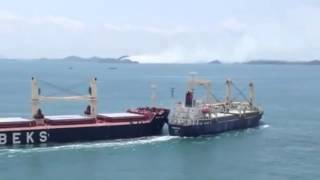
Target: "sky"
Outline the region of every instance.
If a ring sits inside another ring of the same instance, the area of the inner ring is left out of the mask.
[[[26,1],[16,0],[0,0],[0,57],[19,58],[38,58],[42,57],[57,58],[73,55],[88,57],[96,56],[103,57],[119,57],[123,55],[129,55],[131,59],[141,62],[156,63],[184,63],[205,62],[217,59],[227,62],[238,62],[256,59],[273,59],[293,61],[298,60],[320,59],[320,0],[199,0],[195,1],[179,0],[110,0],[30,0]]]

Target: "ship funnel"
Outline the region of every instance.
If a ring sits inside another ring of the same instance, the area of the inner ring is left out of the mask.
[[[193,101],[193,92],[191,91],[187,91],[186,95],[185,104],[186,107],[192,107]]]

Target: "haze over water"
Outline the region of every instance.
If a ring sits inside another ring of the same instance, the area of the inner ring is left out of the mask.
[[[103,141],[86,143],[62,144],[53,146],[0,148],[0,179],[6,180],[27,179],[39,180],[74,179],[82,180],[93,179],[151,179],[159,180],[168,179],[228,179],[265,180],[274,179],[289,180],[296,179],[313,180],[320,177],[320,159],[319,155],[320,143],[320,121],[319,90],[320,66],[232,65],[225,64],[221,65],[195,64],[184,65],[168,64],[108,64],[86,63],[56,62],[0,62],[0,117],[17,116],[30,117],[30,82],[32,75],[41,80],[42,93],[50,95],[62,94],[51,88],[49,82],[80,94],[87,92],[88,80],[92,77],[98,77],[99,112],[115,112],[124,111],[129,108],[150,104],[150,83],[157,83],[157,104],[171,108],[175,102],[182,100],[184,95],[189,72],[194,71],[201,77],[212,80],[214,94],[222,100],[224,93],[224,83],[227,78],[232,78],[236,85],[245,91],[250,80],[255,83],[258,103],[264,108],[263,125],[258,128],[229,132],[214,136],[191,138],[172,137],[167,135],[167,131],[165,126],[163,136],[150,137],[126,140]],[[43,110],[45,114],[78,114],[83,112],[86,103],[63,102],[43,103]],[[171,88],[175,88],[174,98],[171,98]],[[202,91],[197,89],[196,93],[201,95]]]

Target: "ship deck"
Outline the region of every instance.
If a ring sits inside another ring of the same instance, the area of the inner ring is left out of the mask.
[[[35,121],[31,119],[29,119],[18,117],[10,117],[8,118],[0,118],[0,129],[5,128],[22,127],[30,127],[35,125]]]
[[[99,113],[98,116],[110,118],[143,118],[144,116],[140,114],[130,113],[125,112],[123,113]]]
[[[47,124],[39,126],[22,127],[6,128],[0,128],[0,132],[17,131],[25,131],[40,130],[59,129],[75,128],[88,127],[95,127],[110,126],[114,126],[129,125],[134,124],[136,123],[130,122],[117,122],[119,123],[111,122],[97,121],[97,122],[89,124],[81,124],[63,125],[49,125]],[[137,124],[145,124],[150,123],[150,120],[147,120],[143,121],[139,121]]]
[[[80,115],[67,115],[45,116],[44,121],[46,122],[42,125],[38,125],[18,127],[15,126],[11,127],[6,127],[8,126],[2,127],[0,125],[0,132],[17,131],[28,131],[39,130],[62,129],[75,128],[92,127],[113,126],[117,126],[137,124],[146,124],[151,122],[153,118],[144,119],[140,119],[146,117],[142,114],[128,113],[100,113],[100,117],[112,118],[115,121],[107,121],[103,119]],[[11,118],[0,118],[0,124],[10,125],[14,125],[16,123],[20,124],[23,123],[35,123],[35,120],[31,119],[27,119],[18,117],[13,117]],[[127,122],[122,120],[127,119]],[[119,119],[119,121],[116,120]]]
[[[19,123],[26,122],[30,122],[34,121],[32,119],[28,119],[19,117],[10,117],[6,118],[0,118],[0,123]]]

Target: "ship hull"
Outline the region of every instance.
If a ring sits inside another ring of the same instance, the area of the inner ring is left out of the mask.
[[[48,128],[44,126],[43,128],[32,129],[24,128],[20,130],[16,130],[0,131],[0,146],[11,145],[30,144],[53,143],[58,143],[81,142],[92,141],[112,139],[119,139],[141,137],[146,136],[159,135],[162,133],[162,129],[163,125],[168,121],[167,117],[169,112],[167,112],[160,116],[155,116],[153,120],[148,123],[142,123],[136,122],[128,124],[122,125],[88,125],[86,128],[86,125],[65,128],[61,127],[57,128],[53,127]]]
[[[193,125],[180,125],[170,124],[169,122],[169,134],[175,136],[187,136],[192,137],[204,135],[212,135],[225,132],[228,131],[244,129],[259,126],[262,115],[262,113],[258,113],[258,114],[248,117],[242,117],[236,116],[232,118],[223,120],[209,120]]]

